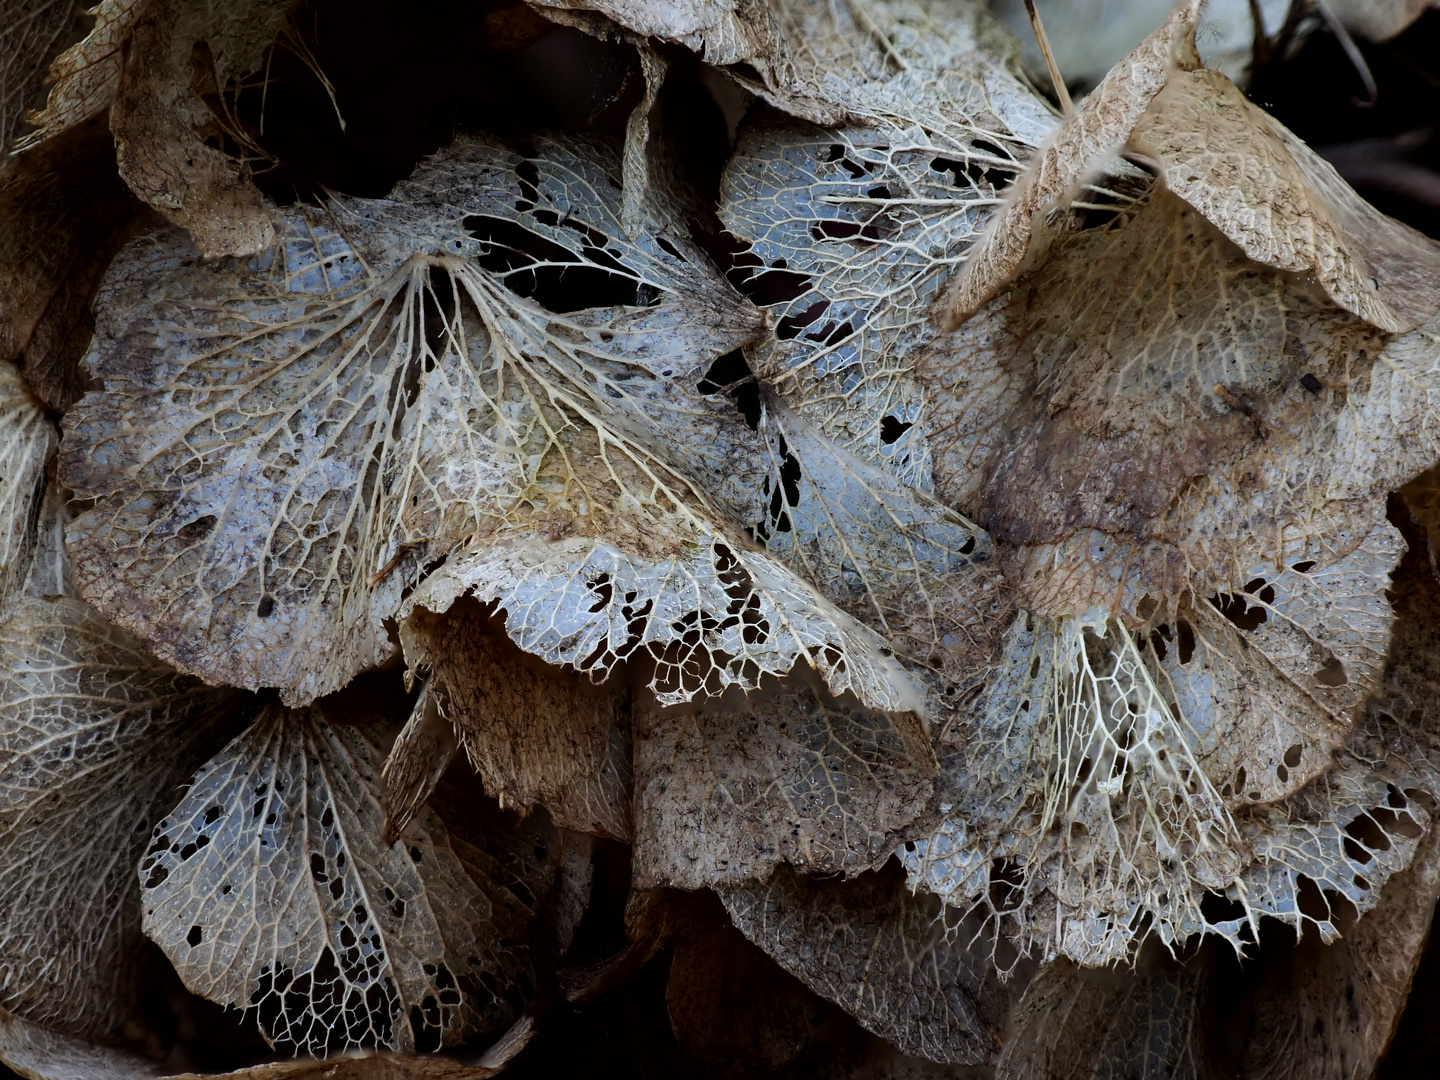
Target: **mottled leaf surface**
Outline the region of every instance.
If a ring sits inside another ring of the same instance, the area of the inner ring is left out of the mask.
[[[553,879],[552,830],[540,817],[518,828],[477,807],[420,810],[397,842],[385,845],[380,771],[393,731],[382,724],[330,725],[313,709],[296,711],[273,706],[198,772],[183,800],[156,828],[140,868],[146,933],[160,944],[190,989],[220,1003],[253,1010],[264,1036],[280,1049],[317,1055],[359,1046],[431,1050],[500,1031],[519,1014],[535,984],[531,922]]]
[[[949,917],[937,896],[910,893],[898,874],[882,871],[845,881],[807,878],[780,866],[767,884],[724,885],[718,890],[737,928],[818,994],[845,1008],[865,1027],[906,1053],[936,1061],[969,1064],[988,1063],[999,1049],[1007,1001],[988,957],[969,946],[978,928]]]
[[[388,200],[288,210],[287,240],[278,251],[246,261],[198,262],[171,238],[137,242],[120,261],[100,302],[109,312],[91,364],[107,386],[69,415],[65,481],[101,502],[74,524],[71,541],[81,591],[189,668],[245,686],[278,685],[297,703],[338,687],[355,671],[390,654],[383,620],[421,606],[441,612],[463,593],[501,602],[509,635],[526,651],[600,675],[633,651],[657,660],[656,688],[676,700],[785,672],[801,656],[872,705],[903,708],[914,689],[874,636],[768,557],[750,551],[708,507],[696,473],[717,488],[754,437],[738,416],[690,394],[715,356],[754,335],[761,319],[711,273],[675,223],[652,216],[639,239],[622,238],[616,155],[601,143],[543,142],[533,158],[472,138],[434,158]],[[162,565],[170,590],[154,589]]]
[[[442,617],[418,610],[402,626],[400,633],[408,665],[431,673],[427,693],[434,697],[439,715],[449,723],[490,796],[523,812],[544,804],[557,826],[628,841],[632,835],[629,695],[612,681],[598,687],[574,671],[556,671],[520,651],[473,601],[462,601]]]
[[[913,714],[884,714],[863,708],[852,700],[838,700],[792,676],[791,684],[695,705],[663,709],[646,702],[635,716],[636,825],[633,874],[639,889],[666,885],[684,889],[766,879],[781,862],[806,871],[854,875],[886,861],[902,831],[927,809],[937,769],[926,732]]]
[[[206,686],[152,658],[131,635],[104,622],[82,602],[58,597],[26,600],[0,628],[0,943],[0,1005],[39,1023],[78,1034],[113,1037],[132,1002],[142,935],[139,891],[134,874],[150,827],[173,803],[175,789],[234,727],[238,694]]]

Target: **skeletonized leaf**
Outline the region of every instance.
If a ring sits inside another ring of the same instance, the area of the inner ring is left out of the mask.
[[[150,657],[131,635],[104,622],[82,602],[58,597],[27,600],[0,628],[0,943],[0,1005],[60,1030],[105,1037],[129,1007],[141,935],[140,898],[134,875],[149,827],[172,804],[175,789],[233,727],[238,698],[232,691],[207,687]]]
[[[408,665],[431,672],[427,693],[434,697],[440,716],[453,727],[459,743],[490,794],[503,805],[526,810],[544,804],[557,826],[628,841],[631,835],[631,794],[632,782],[628,695],[610,682],[598,687],[574,671],[558,671],[521,652],[473,601],[462,601],[443,617],[417,610],[399,629]]]
[[[84,39],[57,57],[50,67],[49,80],[53,85],[42,110],[28,114],[26,119],[38,128],[17,142],[17,149],[29,148],[70,128],[106,109],[112,101],[120,82],[124,59],[123,48],[136,21],[147,6],[148,0],[102,0],[93,10],[96,22]]]
[[[13,365],[0,359],[0,620],[16,601],[29,570],[36,545],[36,525],[44,489],[46,466],[56,441],[53,426]]]
[[[783,862],[804,870],[853,875],[885,862],[903,830],[925,810],[932,794],[935,764],[928,737],[914,714],[882,714],[830,696],[793,678],[789,686],[668,709],[642,706],[635,718],[636,833],[633,870],[637,889],[665,885],[685,889],[766,878]]]
[[[254,1010],[264,1036],[279,1048],[317,1055],[359,1046],[430,1050],[500,1030],[518,1015],[534,985],[531,922],[553,879],[552,832],[540,818],[516,830],[494,813],[420,810],[398,842],[385,845],[380,770],[391,734],[383,724],[332,725],[314,710],[292,711],[274,705],[198,772],[181,803],[157,826],[140,869],[146,933],[161,945],[190,989],[220,1003]]]
[[[133,229],[140,206],[116,174],[113,142],[102,118],[96,118],[15,158],[0,179],[0,358],[17,362],[34,392],[50,407],[64,412],[83,392],[85,379],[79,363],[90,343],[92,324],[88,308],[107,264]]]
[[[842,85],[850,78],[849,96],[867,109],[865,121],[826,131],[776,118],[751,119],[723,176],[720,216],[726,228],[747,246],[733,275],[778,316],[778,335],[754,350],[760,372],[783,392],[790,406],[851,452],[884,466],[919,491],[931,490],[922,394],[908,373],[905,356],[934,337],[927,313],[942,278],[958,264],[998,192],[1052,123],[1043,105],[1006,72],[975,9],[884,2],[863,9],[882,22],[903,69],[862,26],[827,24],[850,13],[848,5],[815,5],[797,35],[808,47],[837,53],[818,57],[817,68]],[[991,84],[1012,81],[1012,93]]]
[[[1229,959],[1203,947],[1182,965],[1152,952],[1135,970],[1085,970],[1064,959],[1045,965],[1027,988],[996,1073],[1000,1080],[1111,1080],[1148,1077],[1262,1076],[1279,1080],[1339,1080],[1372,1075],[1403,1011],[1440,887],[1440,838],[1433,831],[1421,844],[1412,865],[1386,882],[1377,906],[1341,938],[1331,944],[1299,943],[1268,935],[1258,953],[1226,978],[1215,973]]]
[[[786,672],[802,656],[824,673],[831,686],[882,708],[911,707],[916,690],[875,636],[726,528],[701,493],[761,449],[741,418],[695,391],[714,358],[755,334],[761,319],[711,273],[674,221],[654,217],[666,194],[653,184],[645,231],[632,241],[619,228],[618,160],[604,144],[540,140],[529,158],[489,140],[465,139],[432,160],[387,200],[288,210],[286,241],[276,252],[247,261],[198,262],[171,238],[136,242],[118,262],[99,305],[107,310],[90,363],[106,385],[69,414],[62,477],[98,504],[72,526],[71,551],[80,590],[186,667],[242,686],[279,686],[291,702],[313,699],[391,652],[383,621],[421,607],[443,612],[463,593],[500,603],[511,639],[549,663],[574,665],[598,678],[632,652],[655,658],[657,690],[675,701]]]
[[[1252,994],[1254,1016],[1242,1055],[1233,1075],[1263,1075],[1274,1080],[1340,1080],[1373,1074],[1405,1010],[1413,977],[1427,938],[1440,886],[1440,830],[1432,829],[1416,850],[1409,868],[1385,881],[1383,893],[1377,880],[1378,904],[1337,941],[1322,948],[1298,950],[1293,970],[1278,988],[1273,981]],[[1362,833],[1367,842],[1374,843],[1374,833]]]
[[[950,917],[937,896],[910,893],[899,874],[881,870],[847,881],[804,878],[782,865],[767,884],[722,885],[718,890],[737,928],[815,992],[846,1009],[865,1027],[907,1054],[944,1062],[979,1064],[992,1061],[1003,1035],[1005,996],[989,960],[968,946],[981,927]]]

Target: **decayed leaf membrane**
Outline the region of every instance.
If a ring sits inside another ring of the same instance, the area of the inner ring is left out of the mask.
[[[840,691],[882,708],[909,707],[913,685],[873,636],[781,567],[733,537],[699,494],[760,449],[734,410],[694,392],[714,358],[755,334],[760,318],[710,273],[677,224],[654,215],[665,203],[657,172],[641,237],[623,238],[617,160],[607,145],[541,140],[529,157],[480,138],[459,141],[386,199],[287,210],[287,240],[276,252],[245,261],[199,262],[172,237],[137,241],[118,262],[99,301],[98,340],[89,362],[106,387],[69,414],[62,477],[99,504],[71,532],[78,587],[185,667],[243,686],[277,685],[295,703],[331,690],[391,651],[382,620],[422,607],[441,612],[467,591],[506,610],[506,632],[527,652],[601,676],[626,655],[647,653],[656,663],[655,687],[670,701],[750,684],[805,657]]]
[[[629,695],[612,682],[597,687],[576,672],[554,670],[518,650],[499,626],[490,624],[479,604],[462,599],[443,617],[417,610],[401,627],[400,636],[409,667],[430,672],[427,694],[433,696],[440,718],[450,725],[490,796],[523,812],[538,804],[546,807],[557,826],[628,841],[631,836],[631,764]]]
[[[46,468],[56,442],[54,427],[14,366],[0,359],[0,619],[4,618],[17,601],[31,566],[37,542],[37,523],[40,501],[44,493]]]
[[[382,779],[385,785],[384,805],[386,821],[385,841],[393,842],[433,792],[452,763],[459,749],[453,724],[440,711],[438,694],[433,696],[427,679],[422,683],[409,718],[395,739],[382,770]]]
[[[995,32],[975,9],[886,2],[854,9],[847,5],[791,5],[796,35],[858,119],[844,127],[827,131],[765,115],[751,120],[724,175],[720,215],[725,227],[747,246],[731,275],[778,316],[777,335],[753,351],[761,373],[783,390],[790,405],[846,449],[880,464],[919,491],[931,490],[921,392],[909,375],[905,356],[934,337],[926,313],[942,278],[957,266],[993,201],[1052,123],[1046,108],[1006,71]],[[862,9],[883,37],[848,19]]]
[[[1034,625],[1016,626],[996,677],[966,724],[950,768],[954,814],[910,859],[911,872],[963,905],[987,894],[993,862],[1020,885],[1017,916],[1081,963],[1104,962],[1152,931],[1170,943],[1209,925],[1199,915],[1201,893],[1234,885],[1271,826],[1231,822],[1238,809],[1287,797],[1321,771],[1378,684],[1393,616],[1384,589],[1404,547],[1384,516],[1384,494],[1432,463],[1440,448],[1431,398],[1437,354],[1427,319],[1435,304],[1433,244],[1370,210],[1313,154],[1193,59],[1193,5],[1187,6],[1109,76],[1030,166],[960,275],[951,311],[974,313],[952,337],[936,339],[916,366],[929,391],[937,493],[993,531]],[[1076,722],[1088,666],[1105,680],[1122,668],[1142,677],[1097,696],[1103,726]],[[1167,755],[1136,763],[1145,732],[1158,733]],[[1096,666],[1090,654],[1103,638],[1109,655]]]
[[[531,923],[554,878],[553,831],[542,816],[516,828],[492,811],[445,802],[420,810],[397,842],[386,845],[379,773],[393,730],[382,724],[327,724],[314,709],[297,711],[274,706],[199,771],[179,805],[158,825],[140,869],[146,933],[160,944],[190,989],[220,1003],[253,1010],[263,1034],[277,1048],[316,1055],[362,1046],[427,1051],[497,1032],[518,1016],[534,986],[535,947]]]
[[[780,863],[815,872],[853,875],[886,861],[902,833],[928,807],[936,768],[927,734],[914,714],[880,714],[849,700],[831,698],[818,686],[807,686],[797,672],[784,687],[770,687],[741,698],[737,692],[715,701],[662,709],[646,702],[635,717],[636,825],[633,874],[637,889],[667,885],[684,889],[767,878]]]
[[[893,866],[846,882],[805,878],[782,865],[768,882],[721,886],[717,889],[736,927],[814,991],[844,1008],[864,1026],[905,1053],[934,1061],[968,1064],[990,1063],[999,1048],[1005,1022],[1006,996],[988,956],[971,947],[982,926],[948,912],[937,896],[910,893]]]
[[[131,1004],[141,935],[140,899],[133,872],[150,825],[172,804],[175,789],[233,727],[240,704],[234,691],[208,687],[152,658],[129,633],[109,625],[77,599],[27,599],[0,627],[0,921],[0,1005],[46,1026],[89,1036],[112,1039]]]
[[[155,1063],[130,1052],[104,1047],[65,1035],[0,1009],[0,1061],[27,1080],[150,1080],[160,1073]]]

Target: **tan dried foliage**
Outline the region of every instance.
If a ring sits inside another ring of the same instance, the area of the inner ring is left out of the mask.
[[[766,452],[738,414],[715,408],[696,390],[713,359],[756,333],[762,319],[712,274],[677,222],[656,214],[673,203],[653,184],[646,230],[632,241],[620,229],[619,163],[609,147],[589,141],[542,142],[526,158],[491,140],[459,140],[385,200],[289,209],[285,246],[259,258],[202,263],[173,236],[137,240],[118,261],[100,298],[91,368],[106,386],[68,414],[64,482],[99,503],[71,527],[78,587],[113,617],[134,626],[183,666],[243,686],[277,686],[295,703],[329,692],[392,651],[383,620],[422,607],[442,612],[467,591],[506,610],[506,631],[527,652],[601,676],[632,652],[654,658],[656,690],[672,701],[785,672],[803,656],[840,692],[849,689],[879,708],[910,707],[917,691],[875,636],[746,540],[702,494],[748,476],[756,504],[765,473],[736,467]],[[588,290],[582,310],[546,291],[567,271]]]
[[[190,989],[222,1004],[254,1009],[262,1033],[275,1047],[312,1056],[353,1048],[436,1049],[498,1032],[515,1019],[534,987],[535,941],[531,925],[555,875],[554,833],[542,815],[516,828],[494,811],[442,801],[418,812],[398,841],[385,845],[380,770],[394,730],[381,723],[331,725],[314,709],[296,711],[271,705],[258,721],[199,770],[180,804],[157,827],[140,869],[146,933],[162,947]]]
[[[988,956],[970,946],[980,926],[948,912],[938,896],[911,893],[894,867],[846,881],[804,877],[782,865],[767,883],[751,882],[717,888],[737,929],[818,994],[842,1007],[865,1027],[909,1055],[956,1064],[988,1064],[999,1050],[1009,1003]]]
[[[0,1006],[58,1030],[93,1037],[114,1037],[133,1004],[142,942],[140,896],[134,868],[145,848],[147,827],[172,805],[175,793],[214,743],[233,731],[240,695],[182,675],[150,656],[131,635],[104,622],[81,601],[57,597],[26,600],[0,627],[0,943]]]
[[[26,120],[37,127],[16,143],[17,149],[27,149],[72,127],[107,109],[113,100],[120,83],[124,59],[123,49],[133,27],[150,0],[102,0],[91,10],[96,20],[85,37],[56,58],[50,66],[47,82],[53,83],[43,109],[27,114]]]
[[[437,696],[431,694],[428,680],[423,680],[409,718],[395,739],[381,772],[385,787],[384,804],[386,824],[384,839],[386,843],[393,842],[434,791],[460,750],[451,721],[441,713]]]
[[[7,153],[28,112],[43,104],[50,63],[67,45],[83,36],[86,23],[76,5],[68,0],[8,0],[0,9],[0,153]]]
[[[24,150],[52,138],[109,108],[121,176],[138,197],[190,232],[205,256],[251,254],[274,245],[276,235],[271,214],[238,161],[205,141],[226,129],[201,97],[206,93],[230,94],[240,76],[257,69],[290,9],[290,0],[105,0],[95,9],[96,23],[84,40],[57,58],[50,71],[54,85],[45,109],[28,117],[38,127],[18,144]]]
[[[220,129],[194,84],[207,75],[218,82],[223,62],[237,60],[222,49],[223,37],[212,32],[207,5],[197,5],[188,0],[151,0],[127,41],[123,74],[111,109],[110,124],[115,137],[120,175],[136,195],[190,233],[203,256],[246,255],[265,250],[276,243],[275,223],[260,193],[228,154],[207,144],[204,138]],[[192,52],[199,41],[209,41],[215,66],[214,72],[192,71]],[[273,38],[290,5],[269,0],[260,4],[237,4],[237,11],[253,7],[270,10]]]
[[[27,1080],[151,1080],[160,1073],[155,1063],[130,1052],[101,1046],[57,1032],[0,1008],[0,1062]]]
[[[18,601],[36,551],[40,501],[45,489],[46,468],[56,444],[56,433],[41,404],[30,391],[16,368],[0,359],[0,619],[4,618]]]
[[[1204,971],[1200,965],[1181,966],[1166,963],[1158,957],[1152,957],[1147,969],[1084,969],[1063,958],[1045,965],[1029,985],[1015,1013],[1013,1027],[995,1071],[997,1080],[1136,1080],[1161,1076],[1175,1080],[1200,1080],[1204,1070],[1203,1019],[1197,1015],[1204,996]]]
[[[399,630],[409,668],[430,673],[427,690],[442,721],[447,722],[490,796],[523,812],[544,804],[557,826],[628,841],[631,836],[631,764],[629,696],[619,678],[597,686],[579,673],[553,669],[518,649],[474,600],[461,600],[444,616],[417,609]]]
[[[0,175],[0,357],[19,364],[32,390],[51,408],[64,412],[85,390],[85,375],[79,363],[90,343],[93,325],[89,306],[109,262],[138,224],[140,206],[116,174],[113,143],[103,119],[97,117],[16,157]]]
[[[685,889],[765,879],[782,863],[810,872],[851,876],[884,863],[905,831],[929,806],[937,769],[927,734],[913,713],[887,714],[865,709],[853,700],[835,700],[796,672],[788,685],[698,704],[662,709],[646,702],[635,716],[635,815],[634,880],[638,889],[665,885]]]

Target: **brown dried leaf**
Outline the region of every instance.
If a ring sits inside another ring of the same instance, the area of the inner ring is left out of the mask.
[[[44,108],[25,117],[38,128],[17,142],[16,149],[28,149],[77,125],[109,107],[119,86],[124,60],[124,47],[136,22],[147,6],[150,0],[102,0],[92,11],[96,21],[84,39],[56,58],[50,67],[48,81],[53,84]]]
[[[27,1080],[152,1080],[161,1073],[157,1064],[132,1053],[101,1046],[65,1035],[0,1009],[0,1062]]]
[[[66,0],[7,0],[0,8],[0,154],[8,153],[12,141],[26,114],[43,103],[45,85],[51,61],[70,43],[78,40],[84,35],[84,19],[76,5]]]
[[[671,1025],[681,1051],[723,1075],[741,1077],[769,1074],[792,1060],[819,1038],[831,1008],[791,975],[783,971],[728,923],[720,922],[676,941],[666,984],[666,1003]]]
[[[1145,1080],[1154,1076],[1170,1080],[1201,1080],[1206,1062],[1203,1041],[1203,1018],[1198,1016],[1205,988],[1203,965],[1167,964],[1155,956],[1145,969],[1082,969],[1064,958],[1043,966],[1028,987],[1015,1013],[1014,1023],[996,1069],[996,1080]]]
[[[442,612],[464,593],[501,604],[512,640],[552,664],[572,664],[598,679],[632,652],[656,660],[654,687],[670,701],[753,684],[806,658],[832,685],[882,709],[914,707],[919,691],[876,636],[748,542],[705,497],[765,456],[765,447],[728,403],[708,401],[697,389],[714,358],[756,334],[763,320],[717,278],[665,209],[675,203],[653,182],[646,228],[632,240],[620,228],[619,159],[600,142],[538,140],[530,157],[481,138],[457,141],[387,199],[287,210],[287,244],[270,256],[202,263],[173,238],[136,241],[117,262],[102,297],[91,366],[106,384],[68,415],[62,479],[80,495],[100,500],[71,527],[72,556],[80,590],[186,667],[241,686],[279,686],[289,702],[311,701],[392,652],[384,620],[421,608]],[[560,272],[586,288],[553,292]],[[749,472],[755,503],[766,474]]]
[[[635,722],[636,827],[633,874],[637,889],[666,885],[686,889],[767,878],[781,862],[810,871],[853,875],[884,863],[904,832],[928,806],[937,769],[927,734],[913,713],[885,714],[866,709],[851,700],[835,699],[793,675],[789,685],[706,703],[662,709],[648,704],[637,711]]]
[[[1440,311],[1440,245],[1375,210],[1341,180],[1335,169],[1242,95],[1224,75],[1204,69],[1193,44],[1201,0],[1186,0],[1165,24],[1113,69],[1061,127],[1011,191],[942,304],[951,329],[978,310],[1023,270],[1043,260],[1055,226],[1055,211],[1082,197],[1085,184],[1103,173],[1112,157],[1123,150],[1143,158],[1172,192],[1202,214],[1252,260],[1279,270],[1313,274],[1333,302],[1381,329],[1397,332],[1415,329]]]
[[[989,1063],[999,1049],[1005,1023],[1006,997],[989,959],[969,947],[980,928],[948,913],[937,896],[911,893],[893,867],[848,881],[808,879],[781,865],[768,884],[723,885],[718,890],[737,929],[818,994],[840,1005],[864,1026],[905,1053],[935,1061],[968,1064]]]
[[[385,846],[379,773],[391,734],[383,724],[332,725],[314,710],[294,711],[271,705],[256,723],[199,770],[182,802],[157,826],[141,868],[145,932],[163,948],[190,989],[222,1004],[255,1009],[262,1033],[276,1047],[315,1055],[362,1046],[427,1051],[500,1031],[515,1018],[534,987],[533,920],[554,879],[553,832],[541,817],[515,829],[493,811],[444,803],[419,811],[399,841]]]
[[[434,791],[459,750],[453,725],[440,711],[437,696],[431,694],[428,679],[422,686],[408,721],[397,736],[382,768],[382,779],[385,785],[384,805],[386,824],[384,839],[387,844],[393,842]]]
[[[103,119],[98,117],[15,158],[0,176],[0,358],[17,362],[35,393],[51,408],[64,412],[85,391],[85,376],[79,362],[89,345],[93,328],[89,307],[107,265],[136,226],[140,207],[115,172],[114,146]]]
[[[431,673],[427,690],[491,796],[503,806],[525,810],[544,804],[559,827],[630,841],[632,776],[628,693],[613,683],[597,686],[577,672],[557,670],[520,651],[498,626],[490,625],[478,603],[463,600],[442,617],[419,609],[401,625],[400,636],[408,665]]]
[[[56,442],[54,427],[14,366],[0,359],[0,620],[17,603],[37,546],[37,521],[45,489],[46,467]]]
[[[276,241],[275,223],[260,193],[227,154],[206,144],[204,137],[214,120],[192,85],[191,56],[197,42],[211,40],[207,13],[185,0],[154,0],[133,28],[127,47],[124,71],[111,112],[110,125],[115,136],[120,176],[141,199],[190,232],[203,256],[246,255],[269,249]],[[265,0],[261,6],[270,12],[276,33],[290,4]]]
[[[175,789],[233,727],[239,702],[232,691],[207,687],[151,658],[130,634],[107,624],[82,602],[61,597],[27,600],[0,628],[0,921],[0,1005],[55,1029],[95,1037],[112,1037],[132,1002],[142,936],[139,892],[134,874],[150,824],[172,804]]]

